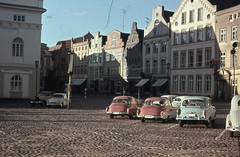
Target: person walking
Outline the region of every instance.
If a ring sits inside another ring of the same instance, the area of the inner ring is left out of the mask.
[[[222,90],[220,88],[218,91],[218,101],[222,100]]]

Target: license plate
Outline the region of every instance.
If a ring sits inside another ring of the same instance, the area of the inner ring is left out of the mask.
[[[146,115],[143,117],[148,118],[154,118],[154,116],[150,115]]]
[[[187,117],[195,117],[197,115],[193,114],[187,114]]]
[[[113,114],[120,114],[120,112],[113,112]]]

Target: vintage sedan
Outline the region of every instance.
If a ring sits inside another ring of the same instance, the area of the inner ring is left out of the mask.
[[[185,97],[187,96],[177,96],[177,97],[173,99],[172,104],[173,107],[178,107],[176,108],[180,107],[181,103],[181,100]]]
[[[49,99],[48,98],[47,105],[49,107],[59,107],[64,108],[62,107],[67,107],[68,103],[68,101],[67,94],[65,93],[54,93],[52,97]]]
[[[134,117],[138,117],[136,116],[137,112],[137,108],[138,106],[137,101],[134,97],[130,96],[118,96],[114,97],[111,103],[107,108],[106,106],[106,113],[111,117],[109,118],[114,118],[116,116],[122,116],[120,117],[128,116],[129,118],[130,119]]]
[[[163,95],[160,97],[164,98],[168,98],[170,101],[171,102],[179,95]]]
[[[38,95],[31,99],[31,106],[39,105],[43,106],[46,105],[48,99],[50,99],[54,93],[53,91],[40,91],[38,94]]]
[[[209,97],[199,96],[186,96],[188,97],[184,97],[181,101],[181,105],[178,110],[177,114],[177,118],[180,127],[183,127],[184,124],[189,124],[198,123],[206,125],[206,127],[210,127],[214,125],[215,123],[216,112],[216,108],[211,104],[211,100]]]
[[[145,122],[145,120],[161,120],[165,122],[166,122],[171,119],[172,120],[176,118],[176,114],[177,108],[172,107],[172,106],[169,99],[168,98],[156,97],[150,97],[146,99],[145,100],[142,107],[138,109],[137,116],[139,119],[140,117],[141,122]]]
[[[240,132],[240,95],[236,95],[232,98],[231,102],[231,106],[230,111],[226,118],[226,130],[229,131],[229,136],[232,137],[234,136],[234,132]]]

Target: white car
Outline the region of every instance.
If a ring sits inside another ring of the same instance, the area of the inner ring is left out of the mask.
[[[179,95],[163,95],[160,97],[164,98],[168,98],[170,101],[171,102]]]
[[[172,104],[173,107],[179,108],[181,104],[181,100],[185,97],[187,96],[177,96],[177,97],[173,99]]]
[[[54,93],[52,97],[49,99],[48,98],[47,105],[49,107],[59,107],[64,108],[62,107],[67,107],[68,103],[68,101],[67,94],[65,93]]]
[[[181,104],[178,110],[176,119],[179,123],[179,127],[183,127],[184,124],[192,124],[196,123],[205,124],[207,128],[208,127],[212,127],[215,123],[216,112],[216,108],[211,104],[211,100],[209,97],[199,96],[186,96],[181,100]]]
[[[234,132],[239,132],[240,130],[240,95],[236,95],[232,98],[231,102],[231,106],[230,111],[226,118],[226,126],[225,126],[227,131],[229,131],[229,136],[232,137],[234,136]]]

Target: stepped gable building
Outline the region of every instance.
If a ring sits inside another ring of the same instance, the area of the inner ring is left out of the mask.
[[[123,77],[125,84],[122,86],[124,87],[123,90],[124,94],[132,94],[137,93],[135,87],[136,89],[135,84],[141,79],[142,59],[142,42],[144,31],[140,29],[138,29],[137,24],[137,22],[133,22],[131,30],[131,32],[128,37],[124,51],[123,58],[123,65],[122,63],[123,69]]]
[[[164,10],[164,6],[156,6],[152,11],[152,18],[149,24],[144,30],[143,46],[142,55],[142,80],[135,86],[141,88],[142,94],[150,93],[155,96],[159,96],[161,94],[169,92],[168,87],[169,89],[169,68],[168,66],[171,61],[170,58],[171,43],[170,36],[171,35],[170,28],[170,17],[174,13],[169,11]]]
[[[125,83],[123,79],[123,70],[124,72],[123,65],[124,61],[123,57],[124,51],[129,34],[120,32],[121,31],[116,30],[112,30],[107,36],[107,40],[104,46],[105,53],[104,56],[104,87],[105,85],[104,91],[105,93],[116,94],[120,94],[124,93],[122,88],[124,87]]]
[[[2,54],[0,60],[0,98],[32,98],[38,93],[39,89],[39,72],[40,64],[36,69],[35,65],[35,61],[40,62],[41,40],[42,18],[42,14],[47,10],[43,8],[43,0],[22,0],[14,1],[4,0],[0,0],[0,39],[1,43],[0,52]]]
[[[91,44],[90,48],[89,49],[89,61],[88,68],[89,66],[88,77],[88,89],[90,93],[103,93],[104,89],[104,77],[103,73],[104,69],[104,58],[105,52],[103,48],[103,46],[105,43],[107,39],[107,36],[103,35],[100,34],[100,32],[96,32],[94,35],[94,39],[93,37],[90,42]]]
[[[217,95],[219,85],[214,76],[215,72],[215,66],[212,66],[211,60],[218,61],[219,55],[218,48],[218,44],[216,41],[216,15],[219,10],[235,5],[236,1],[227,2],[212,0],[183,0],[180,4],[178,8],[170,19],[171,27],[171,42],[172,46],[171,53],[171,63],[170,67],[171,71],[170,73],[171,83],[170,92],[174,94],[181,95],[201,95],[208,96],[214,99]]]

